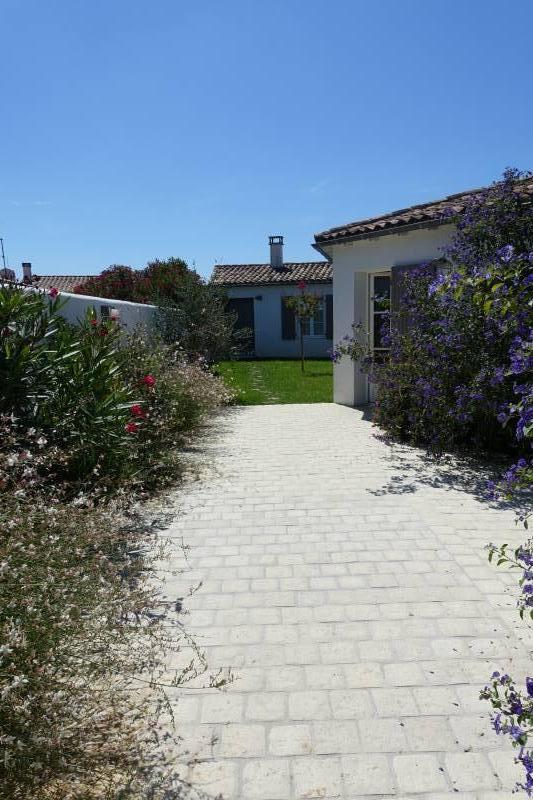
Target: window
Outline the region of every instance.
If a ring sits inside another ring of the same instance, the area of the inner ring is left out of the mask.
[[[324,301],[321,299],[314,316],[308,319],[304,319],[300,321],[303,335],[308,336],[325,336]]]

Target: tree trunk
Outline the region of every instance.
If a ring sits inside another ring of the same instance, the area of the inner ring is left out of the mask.
[[[303,374],[304,372],[304,343],[303,330],[302,325],[300,319],[300,350],[301,366],[301,370]]]

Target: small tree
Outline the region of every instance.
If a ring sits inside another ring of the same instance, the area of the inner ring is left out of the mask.
[[[294,312],[295,316],[298,320],[300,347],[301,371],[304,372],[305,355],[304,350],[304,327],[315,314],[320,302],[320,297],[305,291],[307,287],[306,283],[302,281],[297,284],[301,294],[285,298],[285,305]]]

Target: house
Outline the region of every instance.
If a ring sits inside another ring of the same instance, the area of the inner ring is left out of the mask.
[[[337,342],[350,332],[353,323],[362,323],[369,334],[371,348],[376,356],[386,356],[387,350],[379,339],[383,316],[389,306],[393,316],[399,311],[401,298],[401,276],[405,271],[429,262],[442,263],[442,248],[449,244],[455,229],[447,213],[461,214],[469,198],[483,190],[475,189],[446,197],[440,200],[413,206],[379,216],[332,228],[315,235],[314,248],[331,261],[335,312],[332,338]],[[358,365],[344,358],[334,369],[334,402],[350,406],[368,403],[373,400],[373,387],[367,375],[362,372]],[[533,181],[529,180],[517,186],[517,191],[525,195],[530,203],[533,196]]]
[[[293,311],[286,306],[284,298],[300,293],[299,284],[305,283],[307,292],[315,294],[321,299],[315,316],[304,324],[305,350],[308,357],[326,357],[332,345],[333,333],[333,308],[331,266],[327,261],[305,262],[284,262],[283,257],[283,236],[269,236],[270,262],[259,264],[219,264],[214,267],[211,283],[224,289],[228,297],[228,307],[237,314],[237,327],[251,330],[250,354],[262,358],[296,358],[299,354],[299,337],[298,324]]]
[[[32,274],[32,266],[30,262],[22,262],[23,280],[24,283],[46,291],[56,287],[60,291],[75,294],[75,289],[82,284],[89,278],[94,276],[80,275],[36,275]]]

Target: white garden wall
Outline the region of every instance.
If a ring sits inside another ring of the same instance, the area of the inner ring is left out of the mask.
[[[157,307],[152,305],[81,295],[64,292],[60,292],[61,299],[67,301],[60,312],[63,317],[74,325],[84,318],[88,309],[93,307],[99,320],[106,314],[105,308],[110,310],[115,309],[118,313],[118,320],[123,328],[130,333],[138,326],[150,327],[154,323]]]

